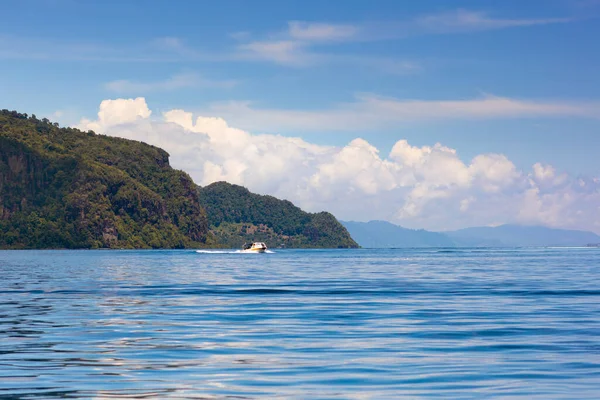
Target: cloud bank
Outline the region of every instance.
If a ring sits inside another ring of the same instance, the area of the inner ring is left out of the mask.
[[[195,115],[184,110],[170,110],[153,119],[144,98],[103,100],[96,120],[83,119],[78,127],[84,130],[92,129],[100,133],[142,141],[165,149],[170,153],[172,165],[189,173],[199,185],[204,185],[221,180],[243,185],[256,192],[289,199],[308,211],[328,210],[341,219],[356,220],[384,219],[409,227],[437,230],[454,229],[469,226],[515,223],[532,224],[592,230],[600,233],[600,179],[567,176],[556,171],[551,165],[535,164],[530,171],[521,171],[503,154],[480,154],[467,163],[461,160],[455,150],[438,143],[430,146],[416,147],[401,139],[386,156],[365,140],[358,137],[343,147],[329,147],[312,144],[298,138],[252,133],[232,127],[222,118]]]

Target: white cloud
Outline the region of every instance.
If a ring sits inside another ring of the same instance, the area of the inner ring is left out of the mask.
[[[230,62],[253,60],[262,60],[289,66],[306,66],[318,63],[336,63],[344,66],[349,58],[356,60],[352,64],[371,66],[387,72],[390,64],[401,65],[407,63],[414,65],[417,61],[378,57],[362,54],[342,54],[338,52],[318,52],[314,49],[346,42],[363,42],[389,40],[399,40],[413,36],[436,34],[446,34],[573,22],[574,18],[557,17],[533,18],[495,18],[482,11],[459,9],[447,12],[413,17],[395,21],[387,21],[334,23],[321,21],[290,21],[277,32],[263,32],[257,39],[252,33],[245,31],[234,32],[228,35],[237,41],[236,46],[218,51],[202,51],[180,38],[171,36],[157,38],[148,42],[120,45],[74,40],[60,41],[54,39],[0,35],[0,59],[95,61],[124,63],[139,62],[179,62],[183,61]]]
[[[268,132],[311,131],[363,131],[367,129],[384,129],[400,122],[439,119],[486,119],[544,117],[567,117],[600,118],[600,102],[537,101],[515,99],[493,96],[461,100],[420,100],[384,98],[368,94],[359,96],[352,102],[338,104],[328,109],[308,110],[265,108],[254,107],[252,103],[237,101],[213,104],[201,113],[221,116],[235,125],[247,130]]]
[[[314,63],[317,56],[307,51],[307,44],[299,41],[289,40],[278,40],[274,41],[254,41],[238,46],[242,52],[240,55],[247,58],[252,58],[271,61],[280,64],[294,66],[304,66]]]
[[[249,39],[251,36],[251,32],[247,31],[237,31],[229,34],[229,37],[235,40],[241,41]]]
[[[103,132],[110,127],[134,122],[141,119],[149,118],[152,112],[148,107],[144,98],[140,97],[133,99],[125,99],[105,100],[101,102],[99,111],[97,115],[98,119],[94,121],[83,118],[76,127],[84,131],[91,130],[98,132]]]
[[[359,31],[358,27],[348,24],[342,25],[338,24],[318,23],[313,23],[301,21],[292,21],[288,23],[289,31],[289,36],[295,39],[301,40],[318,42],[323,41],[335,41],[353,38]]]
[[[555,172],[554,168],[550,165],[545,165],[545,166],[540,163],[536,163],[533,167],[533,174],[536,179],[540,181],[544,181],[545,180],[554,178],[555,174]]]
[[[166,111],[160,120],[149,120],[151,113],[143,98],[102,101],[97,121],[83,120],[80,125],[83,129],[91,128],[107,134],[146,142],[163,148],[170,153],[172,166],[189,172],[196,182],[202,185],[221,180],[244,185],[253,191],[291,200],[309,211],[329,210],[340,218],[357,220],[384,219],[410,227],[440,230],[479,225],[496,225],[500,223],[523,223],[586,229],[600,231],[600,179],[573,178],[558,173],[549,165],[535,164],[530,171],[520,171],[502,154],[479,154],[468,163],[461,160],[455,150],[442,145],[416,147],[403,140],[398,141],[387,157],[364,139],[357,138],[341,148],[315,145],[301,139],[276,135],[257,135],[232,127],[222,118],[194,115],[183,110]]]
[[[494,18],[483,12],[463,9],[460,9],[449,12],[428,15],[420,17],[415,20],[417,27],[423,30],[423,33],[444,33],[465,32],[500,29],[506,28],[565,23],[573,21],[573,18],[544,18],[522,19],[508,19]]]
[[[511,185],[522,176],[514,165],[506,156],[498,154],[490,155],[479,155],[474,158],[469,166],[470,174],[477,182],[480,187],[485,191],[491,193],[496,193]]]
[[[289,21],[287,29],[271,33],[258,40],[252,39],[252,35],[247,32],[233,34],[235,39],[242,41],[238,48],[242,59],[251,59],[268,61],[287,66],[307,66],[319,63],[342,63],[349,58],[355,58],[360,65],[370,65],[386,71],[386,64],[418,64],[414,61],[391,59],[382,59],[371,55],[358,57],[347,54],[316,52],[315,48],[327,46],[342,42],[365,42],[389,40],[398,40],[413,36],[460,33],[573,22],[574,18],[495,18],[484,12],[464,9],[458,9],[446,12],[424,15],[392,22],[357,22],[344,24],[314,21]]]
[[[418,71],[421,67],[416,61],[391,58],[371,55],[334,53],[322,49],[339,43],[369,40],[369,29],[351,24],[334,24],[321,22],[289,21],[287,30],[273,33],[262,39],[253,39],[251,35],[246,32],[242,35],[235,34],[235,39],[241,41],[237,48],[236,58],[244,60],[252,60],[273,62],[280,65],[296,67],[305,67],[320,64],[331,64],[345,66],[352,65],[373,68],[384,72],[397,74]]]
[[[154,47],[161,48],[157,42],[151,48],[144,43],[138,43],[134,45],[117,45],[104,43],[84,41],[74,38],[67,40],[61,40],[38,37],[6,36],[0,35],[0,59],[33,60],[54,60],[84,62],[93,61],[123,63],[141,62],[145,63],[152,62],[173,62],[175,58],[157,53]]]
[[[569,179],[568,175],[564,173],[562,174],[557,174],[553,166],[549,165],[545,165],[541,163],[535,163],[532,168],[532,173],[530,176],[531,181],[537,186],[542,188],[546,188],[557,187],[568,183]],[[585,187],[585,181],[579,180],[584,185]]]
[[[222,88],[230,88],[236,85],[236,82],[232,80],[212,80],[206,79],[195,73],[187,73],[175,75],[163,81],[147,82],[139,82],[127,80],[116,80],[105,84],[106,89],[117,93],[134,94],[144,93],[156,91],[168,91],[186,88],[213,87]]]
[[[165,50],[186,52],[188,50],[187,48],[180,38],[174,37],[168,36],[170,37],[164,37],[158,38],[153,41],[153,44],[158,48]]]

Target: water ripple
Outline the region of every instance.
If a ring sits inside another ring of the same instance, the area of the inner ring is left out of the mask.
[[[363,250],[285,251],[251,257],[233,253],[198,253],[191,251],[62,251],[0,252],[0,398],[13,399],[92,398],[187,399],[323,398],[394,399],[401,397],[596,399],[600,385],[600,251],[593,249],[423,249]]]

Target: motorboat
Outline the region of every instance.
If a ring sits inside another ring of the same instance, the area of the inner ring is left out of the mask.
[[[254,242],[252,243],[243,245],[243,250],[245,251],[262,253],[266,252],[267,248],[267,246],[262,242]]]

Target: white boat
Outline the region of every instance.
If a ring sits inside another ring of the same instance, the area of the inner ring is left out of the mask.
[[[245,244],[243,245],[243,249],[244,251],[255,252],[263,253],[267,250],[267,246],[262,242],[254,242],[250,244]]]

